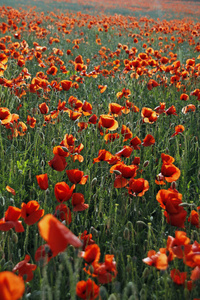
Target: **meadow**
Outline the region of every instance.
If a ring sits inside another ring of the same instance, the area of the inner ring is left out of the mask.
[[[200,144],[200,3],[196,1],[135,1],[107,1],[103,3],[97,1],[77,0],[8,1],[5,6],[0,0],[0,208],[0,300],[13,300],[22,299],[41,300],[99,299],[103,300],[200,299]]]

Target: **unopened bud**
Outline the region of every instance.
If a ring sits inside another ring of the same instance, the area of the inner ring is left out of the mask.
[[[118,170],[113,170],[113,173],[116,175],[120,175],[121,177],[122,173]]]
[[[16,233],[13,233],[12,236],[12,238],[15,244],[19,243],[18,242],[18,237]]]
[[[52,146],[54,147],[56,143],[55,138],[54,138],[51,143]]]
[[[123,233],[123,235],[125,240],[130,240],[130,232],[128,228],[126,226]]]
[[[175,190],[177,186],[176,182],[174,180],[171,184],[171,189]]]
[[[91,180],[91,185],[94,186],[95,186],[97,182],[97,178],[95,178],[97,177],[93,178],[92,182]]]
[[[143,165],[144,168],[148,166],[149,165],[149,161],[147,160],[146,160]]]

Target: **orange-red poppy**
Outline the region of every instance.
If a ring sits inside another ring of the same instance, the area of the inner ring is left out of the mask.
[[[152,108],[143,107],[141,113],[141,117],[142,115],[143,121],[144,123],[148,123],[152,124],[153,123],[157,120],[158,116],[156,112],[151,109]]]
[[[36,118],[32,117],[29,115],[27,116],[27,120],[26,124],[27,124],[32,128],[34,128],[36,124],[36,120],[37,122]]]
[[[93,263],[93,267],[94,271],[92,275],[97,277],[99,283],[101,284],[105,284],[109,283],[117,276],[116,263],[114,259],[114,255],[111,255],[107,254],[106,256],[105,254],[105,259],[103,263],[95,262]]]
[[[34,275],[33,272],[33,271],[38,267],[34,264],[27,263],[30,261],[30,256],[28,255],[26,255],[24,260],[23,260],[16,265],[13,269],[12,272],[17,272],[19,277],[24,278],[25,282],[28,282],[32,280]]]
[[[178,284],[179,285],[184,285],[187,278],[187,272],[181,272],[177,269],[172,269],[170,272],[170,276],[174,283]]]
[[[86,281],[79,281],[76,286],[76,293],[78,297],[82,299],[93,300],[97,298],[99,296],[100,288],[98,285],[96,285],[94,281],[93,282],[90,278]]]
[[[55,184],[54,190],[55,196],[58,202],[62,202],[60,203],[67,201],[71,198],[74,188],[75,190],[75,185],[72,185],[71,189],[65,182],[59,182]]]
[[[123,136],[124,137],[123,142],[127,141],[128,139],[132,138],[133,135],[130,129],[126,125],[122,125],[121,133]]]
[[[19,300],[23,295],[25,291],[25,286],[24,282],[22,278],[16,275],[12,272],[8,271],[3,271],[5,272],[0,272],[0,299],[3,300]]]
[[[190,104],[182,108],[182,113],[185,114],[189,112],[195,112],[196,110],[196,106],[192,104]]]
[[[155,140],[153,136],[149,134],[144,138],[144,139],[142,143],[143,146],[146,147],[150,146],[154,144],[155,144]]]
[[[4,107],[0,107],[0,120],[2,125],[4,125],[9,124],[12,118],[12,116],[8,108]]]
[[[27,203],[22,203],[21,206],[21,216],[24,220],[25,223],[30,226],[31,225],[35,224],[44,214],[44,209],[39,209],[40,206],[38,202],[34,200],[32,200]]]
[[[134,150],[140,150],[139,144],[140,146],[141,142],[141,139],[140,141],[139,137],[136,136],[136,137],[131,140],[130,142],[130,146],[133,147]]]
[[[125,157],[127,158],[130,157],[131,154],[133,150],[132,147],[128,146],[123,146],[123,149],[119,151],[116,153],[115,154],[116,156]]]
[[[68,91],[71,87],[72,85],[72,81],[64,80],[63,80],[59,83],[61,83],[62,88],[64,91]]]
[[[173,137],[179,134],[180,133],[182,133],[185,129],[183,125],[177,125],[175,128],[175,132],[174,135],[173,133],[171,137]]]
[[[52,215],[51,214],[47,214],[40,220],[38,224],[39,232],[41,236],[47,243],[49,245],[52,252],[55,257],[58,253],[59,253],[64,251],[67,247],[69,244],[77,248],[81,247],[82,243],[77,236],[76,236],[63,224]]]
[[[6,190],[11,193],[11,194],[15,196],[16,194],[15,190],[9,186],[6,186]]]
[[[49,108],[45,102],[44,102],[40,104],[39,107],[41,113],[43,114],[47,114],[49,112]]]
[[[14,228],[16,232],[23,232],[24,230],[24,228],[20,221],[18,221],[21,215],[21,209],[17,208],[18,207],[9,206],[5,213],[5,218],[4,216],[1,220],[0,218],[0,230],[3,231],[8,231],[12,228]]]
[[[61,205],[56,206],[54,216],[61,221],[65,221],[68,226],[71,222],[72,221],[71,216],[71,212],[69,208],[70,207],[68,207],[63,203],[59,204]]]
[[[39,187],[43,190],[49,189],[48,188],[48,177],[47,173],[44,174],[36,175],[36,177]]]
[[[84,259],[87,263],[92,264],[99,261],[101,253],[100,254],[100,249],[98,245],[96,244],[92,244],[88,245],[85,249],[85,251],[82,251],[80,256],[84,258]]]
[[[51,250],[48,244],[43,244],[45,245],[42,245],[36,250],[34,258],[36,262],[40,262],[43,266],[45,265],[55,256]]]
[[[82,251],[83,249],[83,252],[88,245],[95,244],[94,240],[92,240],[92,236],[91,232],[90,234],[87,234],[87,230],[85,230],[80,236],[81,241],[83,241]]]
[[[182,95],[181,93],[180,100],[184,100],[185,101],[189,100],[189,95],[188,95],[184,93]]]
[[[60,171],[62,171],[66,168],[67,164],[66,159],[65,161],[65,157],[61,156],[56,154],[57,155],[54,155],[53,159],[49,161],[48,162],[49,166],[55,170],[58,171],[62,172]]]
[[[135,177],[137,173],[138,166],[134,165],[126,165],[122,162],[118,162],[117,164],[113,165],[110,169],[110,173],[113,173],[115,171],[119,171],[124,178],[129,179],[132,177]]]
[[[73,193],[72,197],[72,201],[73,211],[82,211],[88,208],[89,206],[90,205],[83,203],[85,202],[84,195],[81,193]]]
[[[149,185],[148,181],[142,178],[137,179],[131,178],[129,182],[129,186],[128,190],[129,194],[133,194],[133,195],[141,197],[143,196],[145,192],[149,190]]]
[[[147,264],[147,265],[156,267],[159,270],[166,270],[168,266],[168,261],[166,253],[162,253],[164,252],[160,249],[162,251],[157,252],[153,250],[148,251],[148,257],[143,259],[142,261]]]
[[[176,115],[177,117],[176,109],[174,105],[173,105],[170,107],[165,111],[166,115]]]
[[[164,180],[168,181],[166,182],[170,182],[177,181],[178,180],[181,174],[181,172],[179,168],[178,168],[173,164],[166,164],[164,162],[161,168],[161,173],[164,177]]]
[[[188,219],[188,223],[189,222],[193,225],[197,227],[195,228],[200,228],[200,225],[199,212],[198,212],[194,210],[192,210]],[[196,208],[199,209],[200,209],[200,207]]]
[[[109,115],[100,115],[98,126],[100,130],[101,128],[102,127],[108,129],[112,131],[117,129],[118,127],[118,122],[114,119],[115,118]]]
[[[109,113],[115,117],[120,116],[122,113],[123,108],[124,110],[124,106],[119,105],[121,104],[115,103],[109,103]]]
[[[75,184],[80,184],[84,185],[87,181],[88,177],[88,175],[84,175],[84,172],[79,170],[80,169],[74,169],[70,170],[66,170],[66,171],[68,178],[70,181],[71,182]]]

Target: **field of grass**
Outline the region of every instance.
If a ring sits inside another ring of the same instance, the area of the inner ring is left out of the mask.
[[[151,5],[146,1],[123,1],[107,1],[103,4],[97,1],[21,1],[9,1],[0,7],[0,226],[0,300],[37,299],[47,300],[88,299],[114,300],[175,299],[200,299],[200,222],[199,217],[200,199],[200,40],[199,2],[182,1],[154,1]]]

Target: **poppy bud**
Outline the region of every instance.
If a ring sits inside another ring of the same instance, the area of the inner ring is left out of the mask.
[[[51,143],[52,146],[54,147],[56,143],[55,138],[54,138]]]
[[[116,296],[113,294],[111,294],[108,299],[109,300],[117,300]]]
[[[108,294],[107,289],[103,286],[101,286],[100,289],[100,298],[103,299],[108,299]]]
[[[171,189],[175,190],[177,186],[176,182],[174,180],[171,184]]]
[[[13,240],[16,245],[18,242],[18,238],[17,234],[13,232],[12,237]]]
[[[90,231],[92,235],[92,236],[97,237],[98,237],[98,231],[92,226],[90,229]]]
[[[97,178],[96,177],[92,179],[94,180],[91,181],[91,186],[95,186],[97,182]]]
[[[41,166],[44,167],[45,165],[45,164],[44,160],[41,160]]]
[[[121,177],[122,173],[118,170],[113,170],[113,173],[117,175],[120,175]]]
[[[168,155],[169,152],[169,149],[167,148],[166,147],[165,151]]]
[[[149,161],[147,160],[146,160],[143,165],[144,168],[148,166],[149,165]]]
[[[45,142],[45,137],[43,132],[40,132],[40,136],[43,142],[44,140]]]
[[[4,206],[5,204],[5,199],[2,195],[0,198],[0,205]]]
[[[126,226],[123,233],[123,235],[125,240],[130,240],[130,232],[128,228]]]
[[[130,127],[130,122],[127,122],[126,127]]]

